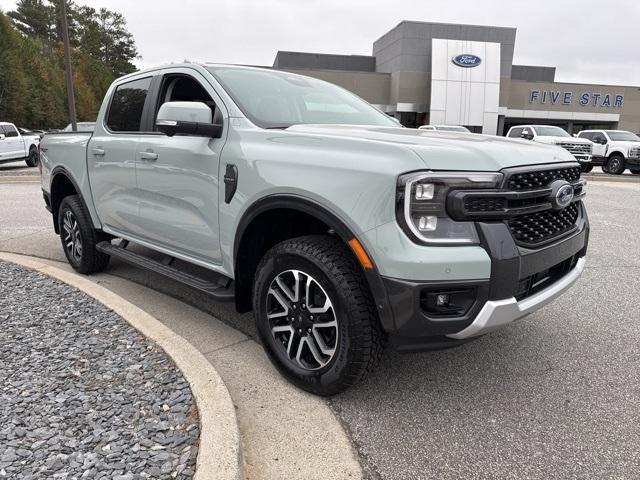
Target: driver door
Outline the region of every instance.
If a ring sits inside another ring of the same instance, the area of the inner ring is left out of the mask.
[[[210,263],[221,264],[221,256],[219,232],[219,194],[220,156],[225,143],[227,125],[223,118],[222,102],[206,79],[193,69],[172,69],[162,74],[153,121],[154,127],[159,106],[168,101],[205,102],[212,110],[213,123],[225,123],[221,138],[207,138],[199,136],[177,135],[170,137],[157,131],[141,136],[136,153],[136,172],[140,209],[139,232],[145,239],[167,250]]]
[[[608,139],[604,132],[599,131],[594,133],[591,139],[594,143],[592,153],[593,156],[598,157],[602,157],[606,156],[606,154]]]

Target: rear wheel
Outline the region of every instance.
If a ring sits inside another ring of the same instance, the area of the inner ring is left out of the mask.
[[[623,156],[619,154],[613,154],[609,159],[606,165],[606,169],[607,173],[613,174],[615,175],[619,175],[623,173],[625,169],[625,160]]]
[[[593,167],[593,165],[586,164],[582,164],[580,165],[582,173],[588,173],[592,171]]]
[[[640,169],[630,169],[631,173],[636,175],[640,175]]]
[[[66,196],[62,201],[59,210],[58,218],[60,235],[63,248],[68,261],[73,268],[79,272],[85,274],[98,272],[104,270],[108,264],[110,257],[96,249],[97,243],[102,240],[100,232],[94,229],[88,213],[78,195]]]
[[[39,156],[37,147],[33,146],[30,149],[29,154],[25,159],[25,163],[26,163],[28,167],[35,167],[38,165],[39,161]]]
[[[298,387],[318,395],[332,395],[343,391],[363,378],[378,362],[383,352],[383,334],[363,274],[345,245],[332,237],[308,236],[285,241],[272,248],[261,261],[256,273],[253,292],[254,312],[257,329],[264,348],[271,361],[286,378]]]

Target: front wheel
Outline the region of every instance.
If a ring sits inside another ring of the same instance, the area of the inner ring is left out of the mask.
[[[366,376],[378,362],[383,352],[384,339],[374,305],[362,272],[347,247],[335,238],[324,236],[306,236],[284,241],[271,249],[261,261],[256,273],[253,291],[254,312],[256,325],[262,345],[273,364],[287,379],[300,388],[315,394],[326,396],[342,392]]]
[[[619,175],[623,173],[625,169],[625,158],[618,154],[613,154],[609,159],[606,165],[606,169],[607,173],[613,174],[615,175]]]
[[[78,195],[64,197],[60,205],[58,217],[60,236],[63,248],[69,264],[77,271],[84,274],[99,272],[105,269],[109,261],[110,257],[96,249],[97,243],[101,240],[100,235],[93,227],[90,217]]]
[[[593,167],[593,165],[587,164],[580,164],[581,172],[586,173],[588,173],[592,171]]]
[[[37,147],[33,146],[30,149],[29,154],[25,159],[25,163],[26,163],[28,167],[35,167],[38,165],[39,161],[39,156]]]

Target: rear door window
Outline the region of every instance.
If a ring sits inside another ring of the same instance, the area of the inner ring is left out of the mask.
[[[9,125],[4,125],[4,131],[5,135],[7,138],[12,137],[16,137],[18,136],[18,132],[17,131],[13,126]]]
[[[521,127],[517,127],[511,129],[508,135],[508,137],[513,138],[519,138],[523,130],[523,128]]]
[[[107,125],[108,129],[114,132],[139,132],[141,125],[143,112],[149,89],[151,83],[152,77],[147,77],[122,84],[117,87],[113,95],[107,118]]]

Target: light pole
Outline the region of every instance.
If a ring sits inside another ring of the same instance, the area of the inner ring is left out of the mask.
[[[68,29],[67,23],[66,0],[60,0],[61,8],[61,22],[64,50],[66,77],[66,82],[68,101],[69,114],[73,132],[77,131],[76,111],[75,106],[74,84],[72,71],[70,47]]]

